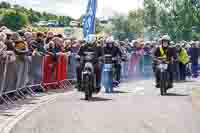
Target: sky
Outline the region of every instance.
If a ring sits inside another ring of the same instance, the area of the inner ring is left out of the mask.
[[[85,13],[88,0],[0,0],[0,1],[4,1],[12,3],[16,3],[23,6],[28,8],[32,8],[39,11],[44,11],[55,14],[60,15],[70,16],[76,19],[80,17],[81,15]],[[125,14],[127,14],[130,10],[135,9],[138,7],[143,7],[143,0],[98,0],[98,6],[97,13],[97,17],[107,17],[111,16],[116,13]]]

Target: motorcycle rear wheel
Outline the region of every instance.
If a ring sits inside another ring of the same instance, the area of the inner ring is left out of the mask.
[[[160,90],[161,96],[162,96],[166,95],[167,91],[167,81],[166,74],[164,71],[162,74],[161,72],[160,86]]]
[[[85,89],[84,87],[85,91],[85,100],[90,100],[92,97],[92,93],[90,84],[91,80],[90,82],[90,77],[91,76],[87,75],[85,77]]]

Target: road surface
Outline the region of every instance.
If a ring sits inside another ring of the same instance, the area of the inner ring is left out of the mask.
[[[176,84],[174,89],[169,91],[169,96],[163,97],[159,96],[159,90],[153,87],[153,80],[146,80],[144,81],[132,81],[127,83],[123,83],[114,94],[104,94],[103,92],[95,96],[95,97],[92,101],[88,102],[80,98],[84,96],[81,93],[75,92],[69,95],[63,94],[53,102],[36,110],[17,124],[11,133],[200,133],[200,115],[192,106],[191,91],[193,87],[199,85],[195,82],[190,82],[182,84]]]

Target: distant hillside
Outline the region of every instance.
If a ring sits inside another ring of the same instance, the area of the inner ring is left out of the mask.
[[[10,28],[14,30],[18,30],[25,26],[26,25],[35,23],[40,21],[57,20],[65,24],[63,25],[65,26],[69,26],[70,22],[71,22],[72,18],[68,16],[58,16],[51,13],[43,12],[39,12],[32,9],[28,9],[22,6],[18,5],[12,5],[9,3],[5,2],[1,2],[0,5],[0,26],[5,25]]]

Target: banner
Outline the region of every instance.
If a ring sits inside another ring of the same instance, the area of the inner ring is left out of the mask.
[[[95,31],[95,22],[96,12],[97,4],[97,0],[89,0],[88,3],[88,4],[87,8],[86,13],[83,17],[83,30],[84,38],[85,38],[89,35],[94,33]]]

